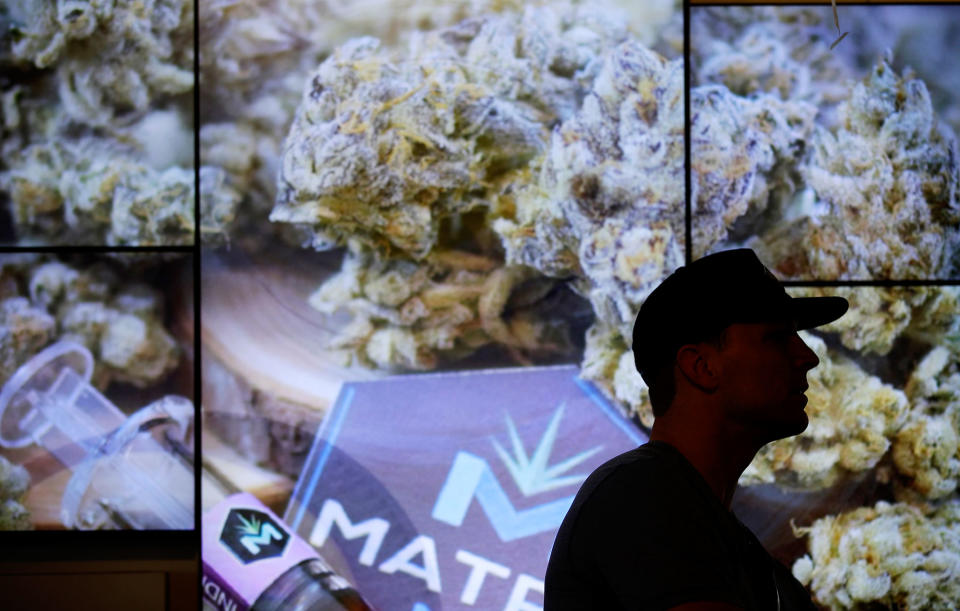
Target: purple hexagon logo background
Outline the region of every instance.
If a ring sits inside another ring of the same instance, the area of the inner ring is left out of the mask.
[[[437,611],[441,609],[499,609],[533,611],[542,607],[543,578],[556,531],[584,478],[600,464],[647,441],[647,436],[610,406],[590,384],[580,379],[575,365],[392,377],[379,381],[345,384],[319,431],[284,519],[355,585],[362,595],[383,611]]]

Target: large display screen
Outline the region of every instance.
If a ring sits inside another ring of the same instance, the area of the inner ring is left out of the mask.
[[[315,427],[336,398],[341,382],[420,372],[583,362],[584,378],[610,387],[627,344],[635,310],[659,280],[685,260],[683,22],[679,3],[559,2],[412,5],[386,2],[376,12],[359,3],[348,7],[295,5],[278,12],[259,5],[201,8],[201,186],[205,245],[203,314],[205,367],[235,381],[249,408],[206,403],[212,430],[258,461],[274,462],[275,442],[302,454],[283,469],[294,479],[310,439],[292,443],[288,426],[304,421]],[[269,443],[249,432],[257,419],[283,422]],[[241,285],[251,292],[248,306],[233,296]]]
[[[691,154],[694,255],[741,244],[753,248],[779,277],[792,280],[926,280],[960,278],[957,259],[956,142],[960,104],[956,87],[960,72],[943,60],[955,53],[956,6],[842,6],[835,21],[828,6],[816,7],[696,7],[691,10]]]
[[[741,478],[732,509],[824,608],[960,608],[955,575],[960,562],[960,139],[959,7],[932,5],[687,6],[676,0],[425,0],[181,0],[43,3],[22,0],[0,9],[0,530],[192,530],[204,512],[222,522],[192,535],[246,566],[201,581],[208,603],[224,605],[231,593],[286,588],[296,574],[238,584],[253,563],[272,557],[271,540],[300,537],[358,591],[381,609],[541,608],[545,563],[560,520],[584,477],[605,459],[645,441],[656,419],[632,353],[634,318],[647,296],[675,269],[714,252],[749,247],[794,296],[846,296],[851,310],[836,322],[801,335],[820,360],[808,378],[807,431],[763,447]],[[263,505],[210,510],[234,491]]]
[[[808,375],[808,428],[803,434],[766,445],[743,474],[734,510],[808,589],[818,604],[828,608],[919,608],[957,605],[955,584],[933,558],[957,559],[958,458],[958,289],[957,140],[959,71],[942,60],[956,53],[955,24],[960,12],[955,6],[692,7],[690,10],[690,133],[694,256],[740,246],[751,247],[796,296],[841,295],[851,303],[847,315],[803,338],[821,361]],[[723,223],[704,222],[719,215]]]
[[[809,375],[809,428],[802,435],[765,446],[745,472],[733,509],[825,607],[932,605],[953,599],[946,558],[956,558],[957,364],[960,305],[956,68],[951,63],[957,7],[691,7],[687,62],[681,6],[666,1],[637,8],[605,2],[381,6],[382,10],[301,7],[269,15],[257,4],[201,14],[202,140],[205,252],[203,276],[204,385],[209,468],[223,482],[258,495],[382,608],[541,605],[542,577],[512,561],[521,536],[487,496],[500,489],[513,517],[564,499],[560,478],[549,496],[521,484],[523,459],[540,450],[544,467],[591,450],[562,433],[570,416],[547,398],[521,426],[499,376],[537,377],[559,363],[574,367],[577,418],[609,408],[641,439],[654,421],[645,384],[633,365],[631,329],[636,311],[653,288],[677,267],[711,252],[747,246],[797,295],[843,295],[852,307],[838,322],[802,336],[821,362]],[[490,582],[471,582],[472,569],[483,564]],[[480,380],[483,391],[455,398]]]
[[[134,2],[74,2],[63,4],[14,0],[0,7],[3,31],[0,49],[0,96],[3,102],[0,123],[0,243],[21,246],[149,246],[193,244],[195,231],[193,94],[194,18],[192,1]]]
[[[23,252],[0,254],[0,462],[3,530],[192,530],[195,524],[193,446],[194,417],[192,343],[184,333],[183,322],[193,318],[193,272],[191,255],[171,253],[48,254]]]
[[[613,384],[637,306],[661,278],[683,264],[685,258],[683,24],[680,3],[593,2],[284,4],[285,10],[254,4],[201,13],[201,178],[204,242],[202,305],[205,460],[218,477],[265,500],[305,538],[342,506],[344,522],[384,519],[393,523],[386,542],[359,562],[335,526],[325,547],[319,534],[310,541],[379,608],[542,605],[542,574],[556,528],[584,473],[644,437],[602,393]],[[455,501],[436,500],[448,470],[455,481],[473,458],[487,465],[509,516],[542,523],[524,528],[497,512],[466,517],[469,528],[432,518],[424,503],[472,503],[469,489]],[[573,365],[551,384],[555,398],[535,394],[525,406],[512,399],[542,366]],[[512,472],[537,451],[542,470],[590,450],[561,475]],[[500,578],[481,588],[464,557],[500,563]],[[459,379],[488,390],[466,406],[455,390]],[[348,383],[369,384],[376,401],[347,401]],[[327,438],[316,433],[341,417],[346,418],[342,434]],[[463,376],[432,385],[420,376],[454,371]],[[438,566],[418,572],[419,554],[437,553]],[[334,505],[305,491],[344,490]],[[485,436],[493,434],[515,462],[504,461]],[[535,477],[552,486],[516,488],[516,482]],[[429,461],[431,476],[413,479],[399,473],[413,473]],[[530,379],[520,370],[498,382],[500,370],[533,367]],[[391,478],[374,465],[395,460]],[[575,427],[585,425],[595,433],[578,439]],[[305,510],[293,510],[294,487]],[[449,400],[436,399],[450,385]]]

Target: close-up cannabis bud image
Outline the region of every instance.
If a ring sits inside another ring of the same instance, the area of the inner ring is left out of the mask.
[[[193,124],[194,6],[192,0],[36,2],[12,0],[0,6],[0,236],[0,242],[20,246],[70,245],[127,246],[190,245],[195,231]]]
[[[684,262],[682,13],[674,2],[649,3],[644,8],[601,0],[597,2],[466,3],[430,8],[382,1],[382,11],[298,5],[270,12],[272,39],[251,24],[274,6],[267,3],[201,5],[202,98],[211,100],[201,118],[201,231],[205,244],[227,259],[261,259],[266,243],[305,248],[296,258],[321,260],[338,271],[302,280],[323,331],[325,348],[339,366],[403,373],[448,368],[473,357],[491,364],[529,364],[577,359],[595,310],[604,324],[622,327],[658,279]]]
[[[785,280],[893,280],[959,278],[958,213],[957,111],[956,68],[937,69],[934,65],[950,45],[951,7],[848,7],[843,11],[851,34],[831,50],[833,22],[826,9],[704,7],[691,14],[691,169],[694,179],[694,218],[720,208],[728,225],[715,238],[695,237],[695,253],[742,243],[756,250],[767,265]]]
[[[145,451],[149,444],[136,429],[113,428],[137,411],[136,422],[163,424],[167,418],[189,427],[193,414],[189,376],[183,353],[187,345],[171,329],[185,297],[169,287],[172,280],[180,286],[189,269],[189,256],[127,253],[104,255],[57,255],[21,252],[0,254],[0,468],[3,502],[0,525],[5,530],[60,529],[186,528],[192,520],[192,505],[184,508],[186,521],[175,525],[138,516],[148,499],[130,497],[134,484],[127,480],[119,492],[105,484],[111,479],[97,471],[108,464],[115,472],[150,459]],[[155,486],[168,485],[170,498],[187,499],[192,496],[193,468],[184,465],[173,479],[161,471],[157,461],[141,477],[157,477]],[[193,444],[186,438],[179,441],[186,449]],[[106,439],[87,438],[102,433]]]
[[[302,75],[296,98],[275,86],[261,92],[258,107],[288,108],[288,136],[267,155],[265,138],[254,136],[260,120],[253,108],[228,122],[202,124],[202,160],[211,182],[203,187],[202,225],[213,244],[232,241],[226,218],[239,228],[256,216],[274,222],[273,234],[315,250],[346,249],[341,271],[324,282],[309,301],[322,313],[346,309],[355,316],[334,342],[349,360],[389,369],[431,369],[489,343],[501,345],[521,357],[567,350],[571,342],[554,315],[538,320],[518,310],[548,296],[556,285],[573,286],[614,324],[623,323],[655,280],[682,263],[684,246],[682,176],[682,70],[676,7],[655,5],[645,12],[613,4],[564,2],[487,7],[481,3],[461,6],[459,20],[383,38],[357,36],[292,62],[287,52],[281,65],[317,62],[288,76]],[[211,52],[226,53],[218,33],[211,24]],[[273,168],[272,183],[264,184],[257,171]],[[379,34],[380,23],[369,23],[366,31]],[[215,83],[230,76],[215,71]]]

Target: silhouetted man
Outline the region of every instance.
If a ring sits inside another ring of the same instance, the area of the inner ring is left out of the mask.
[[[740,476],[762,446],[774,440],[802,433],[806,427],[806,373],[820,362],[796,332],[836,320],[849,306],[842,297],[792,298],[750,250],[740,249],[710,255],[677,270],[652,292],[640,309],[632,332],[635,364],[648,387],[655,418],[649,443],[606,462],[585,480],[558,532],[547,570],[544,611],[610,609],[745,610],[814,609],[807,593],[784,566],[769,556],[751,532],[728,510]]]

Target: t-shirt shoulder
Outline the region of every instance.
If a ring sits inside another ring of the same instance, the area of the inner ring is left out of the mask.
[[[658,449],[641,446],[609,461],[597,469],[586,481],[575,503],[577,524],[572,540],[571,558],[583,574],[593,574],[611,591],[616,592],[622,605],[641,600],[654,607],[696,600],[719,600],[737,604],[741,602],[729,585],[735,576],[728,573],[729,558],[718,527],[713,503],[705,503],[704,492],[683,464]]]
[[[690,475],[656,449],[641,446],[607,461],[593,472],[585,482],[577,499],[582,507],[589,506],[594,511],[600,506],[615,510],[622,507],[636,518],[643,518],[645,513],[655,515],[666,511],[669,516],[678,518],[685,513],[702,517],[710,514],[701,510],[704,500],[698,486],[690,480]]]

